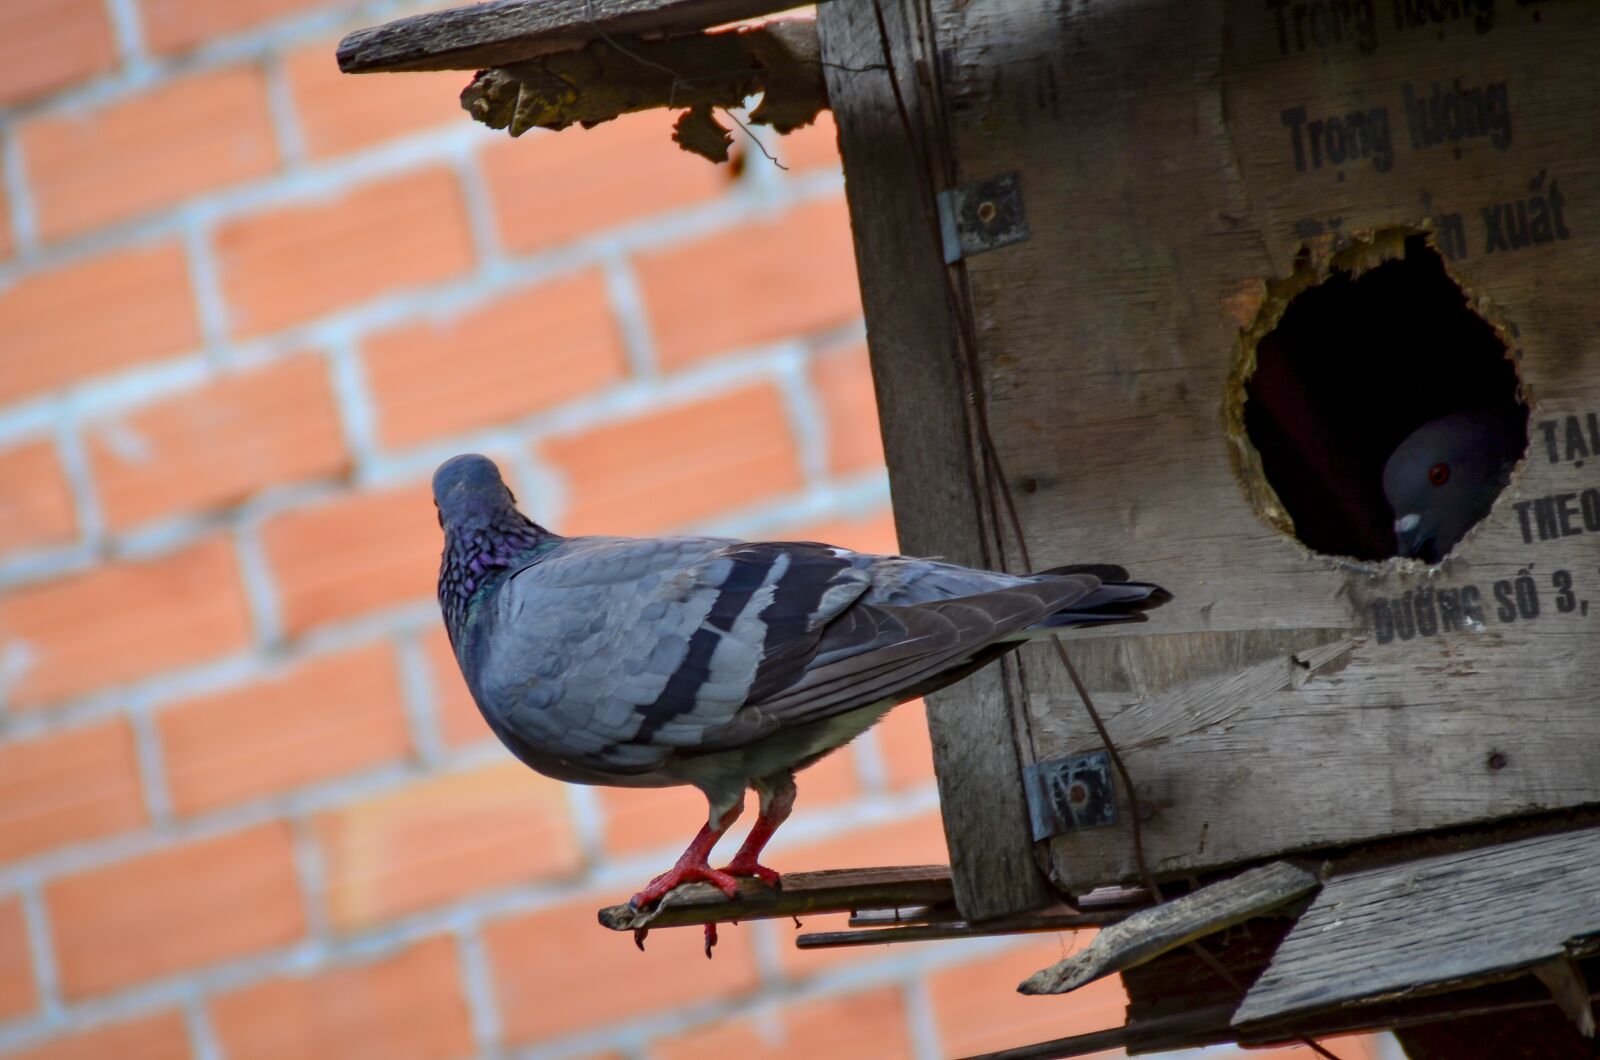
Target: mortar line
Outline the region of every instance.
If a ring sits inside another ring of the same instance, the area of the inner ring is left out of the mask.
[[[414,751],[423,763],[431,768],[437,768],[445,757],[445,747],[441,732],[440,704],[431,663],[417,633],[409,632],[392,637],[402,696],[402,702],[411,736]]]
[[[41,1015],[47,1023],[57,1024],[66,1019],[66,1006],[61,989],[42,886],[38,880],[29,879],[17,887],[23,913],[31,960],[31,969],[40,1003]]]
[[[307,162],[308,153],[304,132],[300,122],[284,55],[280,52],[273,52],[263,57],[261,64],[265,81],[269,118],[276,137],[283,165],[291,170]]]
[[[141,706],[123,711],[131,730],[144,800],[151,828],[159,828],[172,822],[174,815],[170,794],[170,785],[165,765],[165,758],[156,722],[149,709]]]

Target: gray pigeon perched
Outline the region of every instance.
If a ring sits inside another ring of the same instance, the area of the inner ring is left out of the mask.
[[[443,463],[433,478],[434,497],[445,539],[438,589],[445,624],[465,681],[489,725],[510,751],[535,771],[569,782],[627,787],[695,786],[710,802],[708,821],[672,869],[655,879],[631,900],[642,909],[685,881],[705,880],[733,896],[741,874],[777,884],[778,875],[757,861],[766,842],[791,811],[796,792],[792,774],[852,740],[897,704],[951,683],[1039,634],[1072,627],[1138,620],[1170,596],[1154,584],[1129,582],[1121,568],[1088,566],[1017,576],[904,557],[868,555],[813,542],[748,542],[718,538],[561,537],[523,517],[491,460],[465,454]],[[740,814],[747,787],[760,795],[760,817],[729,865],[718,871],[707,860],[713,846]]]
[[[1488,514],[1526,448],[1526,409],[1509,409],[1463,411],[1436,418],[1416,429],[1397,447],[1386,463],[1383,474],[1383,490],[1394,514],[1398,554],[1436,564],[1456,545],[1469,529]]]

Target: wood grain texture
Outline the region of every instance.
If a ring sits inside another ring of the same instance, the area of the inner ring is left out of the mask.
[[[695,32],[730,22],[775,13],[794,6],[777,0],[493,0],[484,3],[409,16],[347,34],[336,48],[340,69],[347,73],[391,72],[429,70],[476,70],[509,64],[551,53],[578,48],[605,35],[667,35]]]
[[[926,166],[908,137],[888,78],[872,0],[832,0],[817,10],[830,99],[839,131],[867,330],[901,548],[909,554],[942,556],[956,562],[982,566],[991,560],[955,343],[957,323],[950,309],[941,250],[934,238],[932,193]],[[958,905],[968,922],[1016,915],[1054,903],[1056,897],[1034,859],[1022,786],[1013,709],[999,667],[988,667],[954,688],[928,697],[928,715]],[[911,64],[924,54],[901,2],[883,0],[898,80],[914,121],[923,120],[927,107]]]
[[[1600,195],[1600,141],[1591,134],[1600,85],[1589,73],[1600,32],[1600,8],[1588,4],[1499,10],[1482,32],[1469,21],[1397,30],[1388,7],[1378,4],[1375,47],[1363,51],[1353,31],[1325,46],[1296,44],[1293,19],[1280,39],[1273,6],[1245,0],[1200,4],[1147,0],[1105,6],[931,0],[959,182],[1019,171],[1032,239],[965,261],[995,442],[1013,487],[1035,563],[1118,562],[1176,595],[1137,632],[1107,630],[1069,644],[1102,707],[1148,809],[1145,844],[1156,873],[1171,876],[1305,849],[1600,802],[1600,532],[1526,541],[1515,504],[1600,489],[1600,461],[1547,460],[1541,423],[1600,410]],[[1532,410],[1533,450],[1495,511],[1436,573],[1412,563],[1357,564],[1311,553],[1270,524],[1252,504],[1223,416],[1246,328],[1271,280],[1291,275],[1301,254],[1314,265],[1374,229],[1446,227],[1459,217],[1466,233],[1448,267],[1484,314],[1506,328]],[[1511,137],[1503,150],[1484,137],[1413,148],[1406,100],[1452,90],[1462,86],[1509,85]],[[1034,647],[1022,654],[1030,739],[1024,758],[1064,758],[1099,746],[1056,660]],[[1386,105],[1393,162],[1297,167],[1285,112],[1304,105],[1315,120]],[[1120,825],[1051,839],[1052,875],[1073,893],[1136,875],[1126,813]],[[1490,252],[1486,212],[1552,187],[1564,189],[1567,239]],[[1406,638],[1380,638],[1374,606],[1399,607],[1472,588],[1485,603],[1485,621]],[[1543,602],[1538,616],[1499,617],[1496,592],[1528,571]],[[1576,579],[1571,611],[1556,607],[1556,570]],[[1295,657],[1326,646],[1339,654],[1310,669]],[[887,424],[892,467],[897,433],[923,429],[901,421]],[[943,483],[902,479],[908,487],[934,491]]]
[[[1287,862],[1276,862],[1256,868],[1140,912],[1098,932],[1086,948],[1029,977],[1018,986],[1019,993],[1034,995],[1067,993],[1102,977],[1146,962],[1176,948],[1275,909],[1319,887],[1317,875]]]
[[[597,913],[600,924],[615,931],[789,917],[804,914],[947,902],[953,897],[949,868],[944,866],[912,866],[891,868],[845,869],[783,875],[781,889],[747,878],[740,878],[740,896],[730,899],[710,883],[685,884],[668,893],[655,907],[642,911],[626,903],[604,908]]]
[[[1527,972],[1535,965],[1600,945],[1600,830],[1589,829],[1331,878],[1284,941],[1235,1014],[1234,1024],[1243,1029],[1303,1017],[1310,1013],[1384,999],[1414,995]]]

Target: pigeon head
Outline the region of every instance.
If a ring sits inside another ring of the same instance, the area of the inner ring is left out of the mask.
[[[452,528],[479,528],[492,525],[496,516],[515,509],[515,498],[504,482],[497,466],[489,458],[476,454],[463,454],[447,460],[436,471],[433,478],[433,496],[441,524],[447,531]]]
[[[559,539],[517,511],[513,494],[505,484],[496,465],[483,455],[469,454],[452,457],[438,468],[433,479],[434,500],[445,539],[438,586],[439,599],[453,644],[465,626],[473,595],[498,573],[523,560],[545,542]]]
[[[1480,410],[1453,413],[1427,422],[1407,436],[1389,457],[1383,472],[1383,490],[1394,514],[1398,554],[1437,564],[1472,527],[1488,514],[1526,447],[1526,411],[1520,406],[1513,410]]]

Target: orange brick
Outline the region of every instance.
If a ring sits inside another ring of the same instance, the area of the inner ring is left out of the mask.
[[[898,553],[897,534],[892,510],[885,507],[869,515],[841,518],[778,531],[774,536],[786,540],[811,540],[839,546],[865,553],[894,555]]]
[[[837,127],[830,111],[823,110],[812,124],[782,137],[778,143],[777,155],[787,167],[796,172],[822,168],[840,168],[842,164],[840,156]]]
[[[422,643],[435,689],[439,727],[444,741],[451,747],[495,739],[466,686],[443,625],[430,630]]]
[[[654,533],[799,489],[801,481],[794,440],[778,392],[767,384],[758,384],[688,405],[652,412],[628,421],[545,441],[541,453],[566,477],[570,505],[561,531],[568,534],[607,533]]]
[[[0,291],[0,333],[7,340],[0,347],[0,400],[6,402],[77,382],[93,375],[188,351],[199,342],[199,331],[183,253],[174,243],[104,255],[48,272],[31,275]]]
[[[890,866],[940,865],[949,861],[939,813],[931,811],[903,821],[865,827],[825,841],[783,851],[775,867],[786,872],[815,871],[827,869]],[[795,928],[790,921],[775,922],[766,926],[777,931],[782,942],[778,948],[780,963],[787,975],[801,978],[829,968],[848,965],[862,959],[860,952],[844,949],[798,951],[793,945],[793,936],[800,932],[845,930],[848,917],[844,913],[803,917],[803,927]]]
[[[436,125],[470,121],[457,99],[471,75],[456,71],[350,76],[339,71],[335,55],[336,40],[329,38],[291,53],[284,62],[308,156],[319,158],[355,150]]]
[[[252,632],[234,552],[228,539],[212,538],[170,555],[148,561],[119,563],[55,581],[13,590],[0,600],[0,651],[16,651],[28,664],[11,688],[14,706],[29,707],[105,685],[140,678],[168,668],[199,662],[245,646]]]
[[[31,948],[19,898],[13,897],[0,899],[0,1022],[34,1011],[38,1004],[38,996],[32,970]]]
[[[118,719],[0,747],[0,862],[14,860],[62,845],[128,830],[146,822],[133,737],[126,721]]]
[[[34,441],[0,451],[0,555],[9,551],[68,543],[77,537],[77,527],[73,501],[54,447],[47,441]]]
[[[1065,996],[1029,997],[1016,993],[1016,985],[1031,974],[1086,946],[1093,933],[1045,937],[995,956],[942,969],[929,976],[929,988],[942,1050],[946,1055],[963,1056],[1120,1026],[1125,1022],[1126,997],[1118,977],[1107,977]],[[1092,1055],[1106,1058],[1122,1055],[1120,1049]]]
[[[367,349],[367,373],[377,401],[380,439],[394,447],[513,419],[586,395],[624,377],[628,371],[621,337],[611,315],[602,278],[597,272],[524,290],[449,322],[418,325],[372,338]]]
[[[889,1060],[913,1056],[904,999],[897,987],[882,987],[840,997],[830,997],[782,1008],[773,1022],[760,1026],[754,1020],[722,1021],[658,1043],[650,1051],[651,1060],[699,1060],[711,1056],[736,1056],[744,1060],[776,1060],[825,1057],[829,1060]]]
[[[50,242],[178,203],[187,198],[273,171],[278,159],[268,110],[265,83],[258,68],[238,67],[182,79],[84,115],[43,118],[22,124],[18,133],[27,175],[38,211],[40,236]]]
[[[672,369],[740,347],[802,335],[847,323],[861,314],[848,215],[842,198],[799,207],[773,221],[749,224],[693,243],[638,258],[636,266],[657,340],[658,355],[663,368]]]
[[[469,1015],[461,987],[456,947],[450,938],[433,938],[371,964],[327,970],[309,977],[276,979],[218,998],[212,1009],[218,1037],[229,1060],[446,1060],[471,1054],[473,1046]]]
[[[105,1060],[108,1056],[120,1060],[187,1060],[192,1056],[184,1019],[178,1011],[167,1012],[82,1031],[12,1055],[9,1060]]]
[[[606,852],[616,857],[654,850],[678,849],[686,845],[709,815],[705,797],[695,788],[680,787],[653,789],[597,788],[605,813],[604,836]],[[798,812],[836,805],[855,796],[859,791],[853,754],[847,749],[834,753],[798,775]],[[747,794],[745,814],[719,848],[721,857],[730,857],[758,812],[758,800],[753,793]]]
[[[812,363],[811,378],[827,420],[829,469],[836,474],[859,473],[884,467],[884,458],[872,375],[865,345],[855,345],[821,355]]]
[[[201,389],[90,426],[86,442],[109,526],[118,531],[154,518],[235,504],[267,486],[338,473],[347,466],[340,426],[325,366],[314,356],[304,354],[258,370],[224,378]]]
[[[415,287],[453,277],[471,266],[472,250],[460,189],[452,172],[439,167],[365,185],[332,200],[292,206],[239,220],[217,232],[216,243],[221,280],[235,336],[252,336],[304,322],[331,311],[400,288]]]
[[[54,881],[44,891],[64,995],[74,1000],[289,942],[303,935],[306,924],[296,877],[290,830],[286,824],[272,824],[218,838],[198,841]]]
[[[933,753],[927,725],[925,704],[919,699],[897,707],[875,727],[876,740],[890,787],[898,790],[933,782],[935,778]]]
[[[481,163],[504,245],[512,251],[529,252],[560,244],[657,213],[711,200],[730,186],[727,171],[680,150],[671,139],[672,116],[661,110],[627,115],[587,130],[575,126],[558,133],[533,132],[517,140],[501,139],[481,152]],[[712,287],[699,290],[701,300]]]
[[[192,814],[403,758],[409,751],[409,738],[394,652],[385,645],[375,645],[342,654],[314,659],[281,676],[256,685],[183,703],[161,712],[158,722],[173,804],[179,813]]]
[[[442,539],[428,483],[382,492],[348,495],[326,504],[288,512],[269,521],[262,532],[265,551],[280,591],[285,626],[292,635],[329,622],[404,603],[434,598]]]
[[[147,45],[152,51],[163,54],[186,50],[216,37],[238,32],[275,19],[319,8],[353,5],[354,0],[231,0],[227,3],[216,3],[211,0],[140,0],[141,20]]]
[[[484,938],[495,982],[505,1041],[516,1043],[546,1039],[588,1028],[608,1026],[689,1004],[701,1004],[752,992],[759,985],[750,930],[724,926],[713,961],[702,958],[702,935],[698,929],[661,929],[650,933],[643,954],[636,951],[630,934],[607,932],[595,926],[595,908],[626,896],[588,895],[573,902],[487,925]]]
[[[116,61],[115,45],[103,0],[9,0],[0,6],[0,103],[9,104],[59,88],[112,68]]]
[[[343,929],[352,929],[490,889],[570,874],[582,866],[563,787],[513,761],[464,773],[436,777],[392,794],[341,808],[318,817],[316,831],[326,866],[326,902],[332,923]]]

